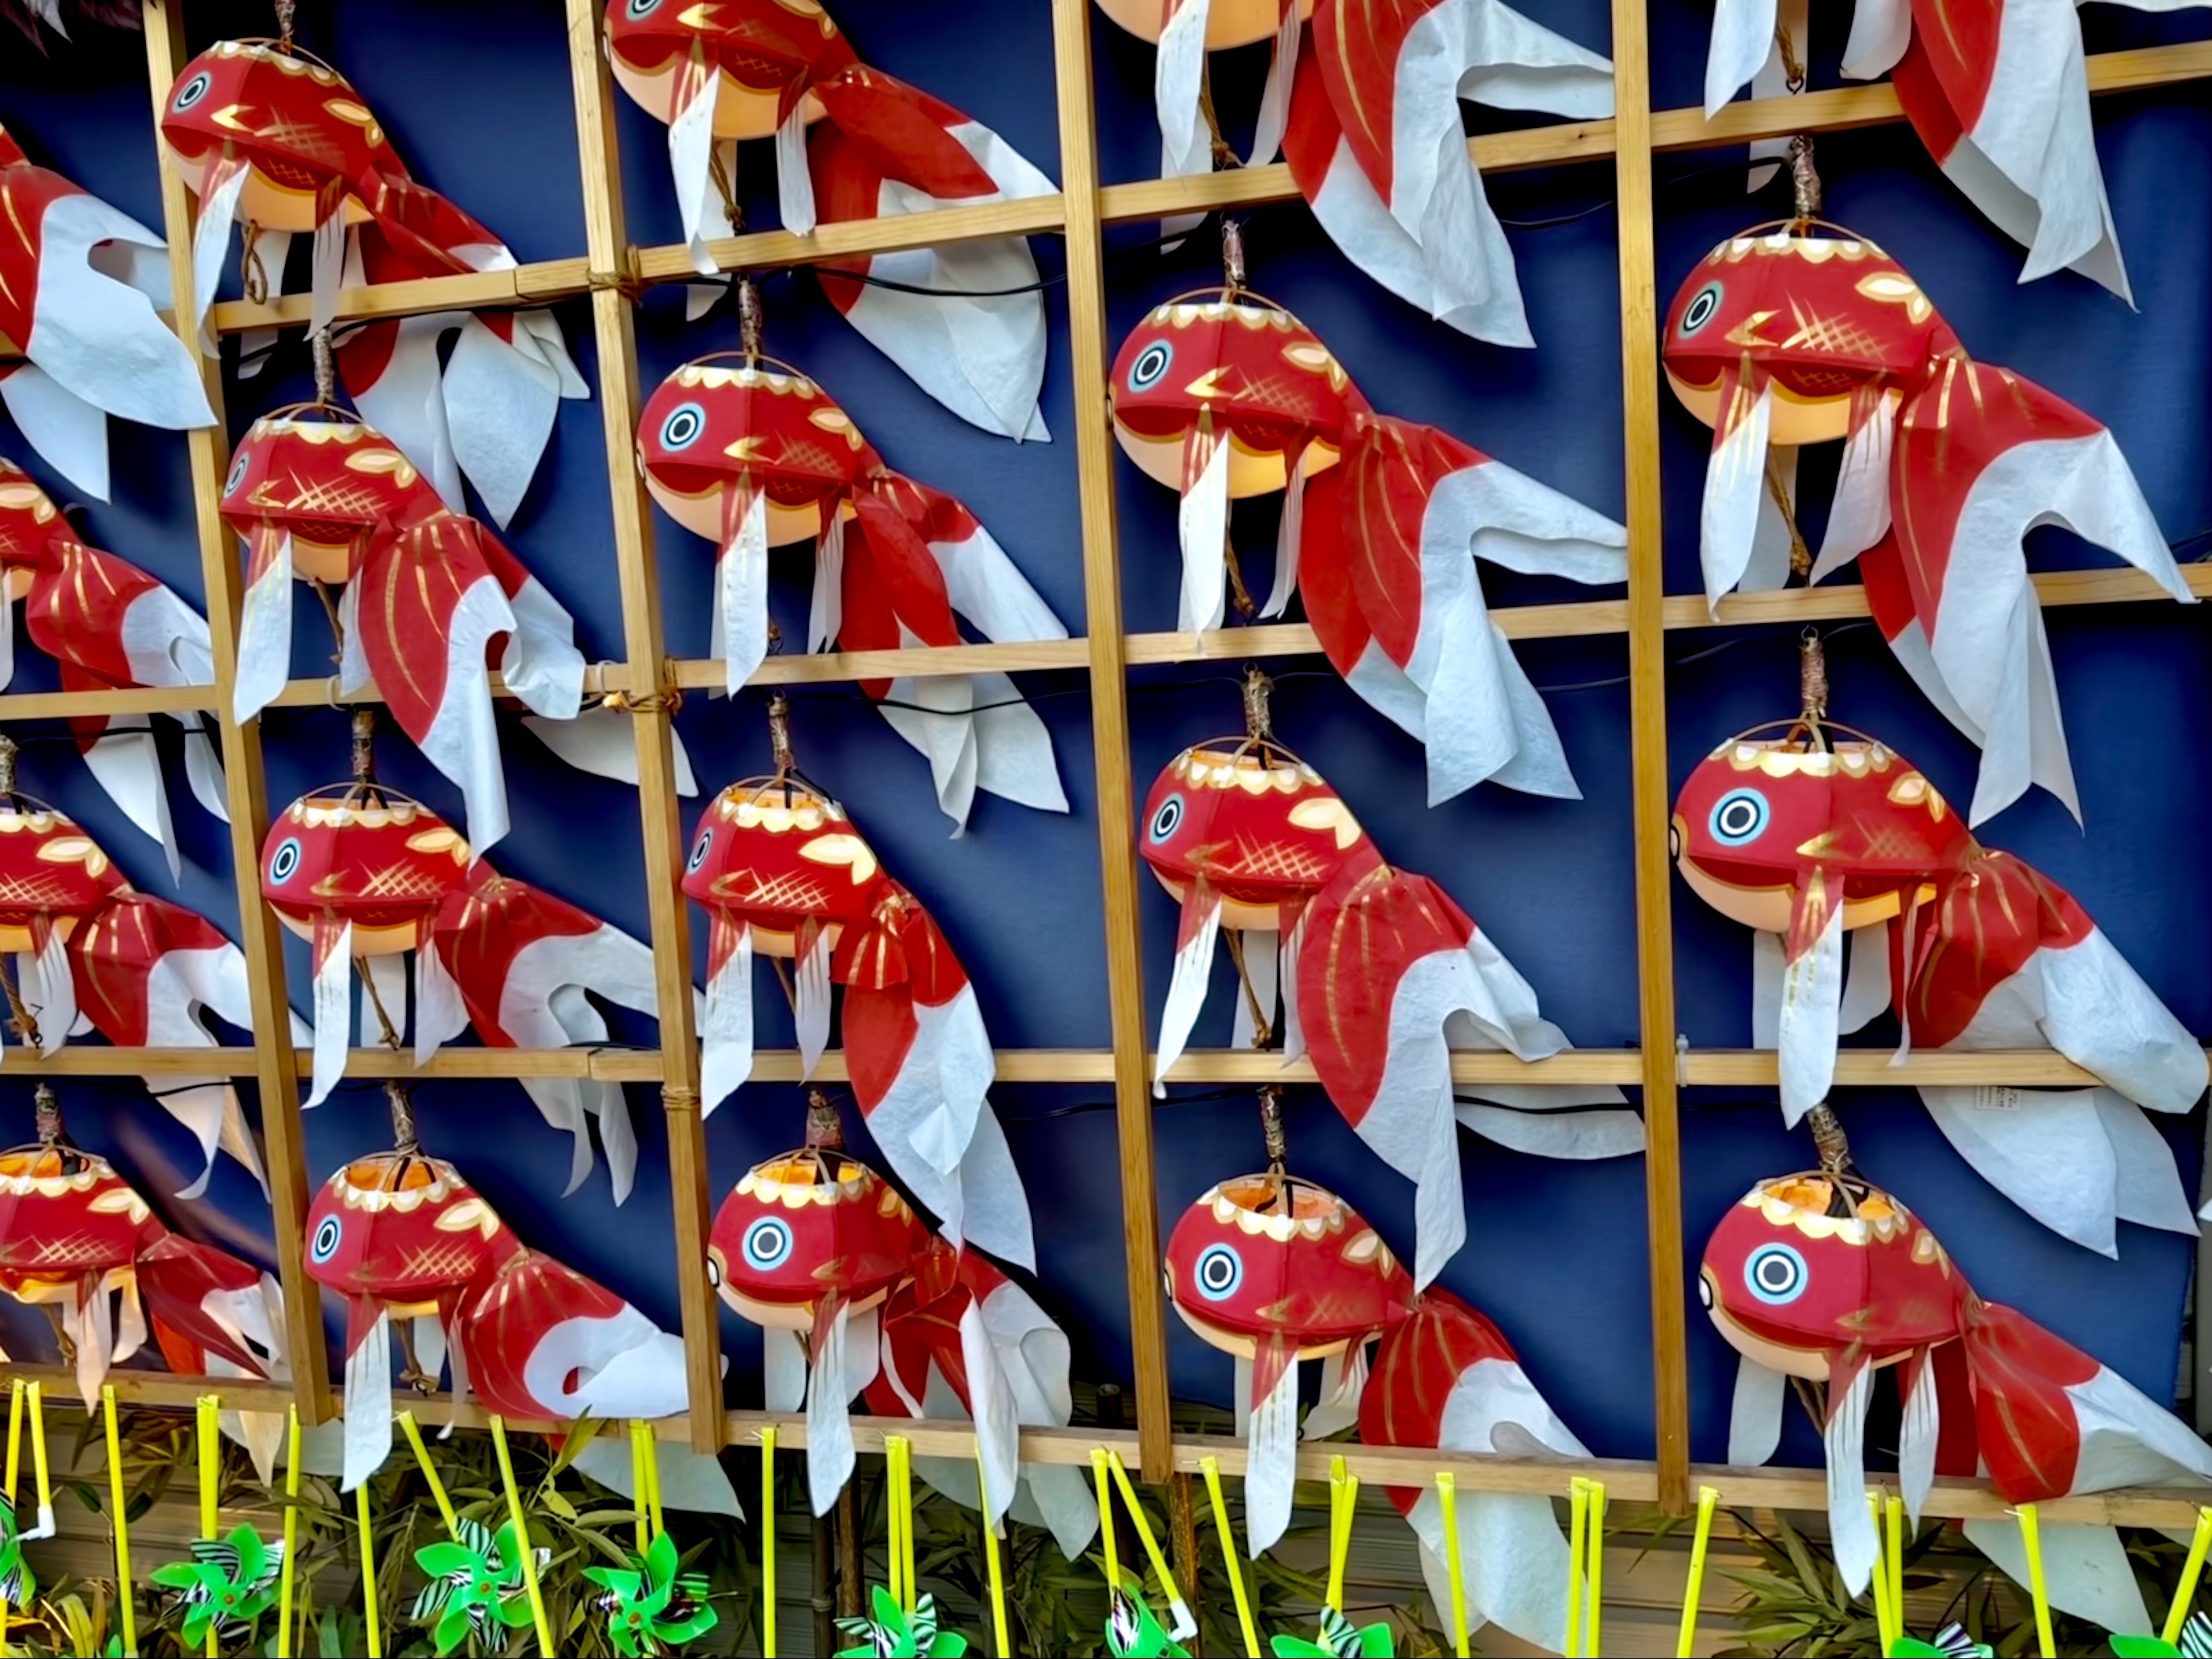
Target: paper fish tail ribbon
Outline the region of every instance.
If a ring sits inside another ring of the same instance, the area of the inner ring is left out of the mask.
[[[682,1413],[686,1386],[682,1339],[660,1329],[643,1313],[595,1281],[534,1249],[521,1249],[506,1257],[471,1290],[459,1311],[456,1329],[469,1388],[493,1411],[520,1420],[665,1417]]]
[[[1903,1398],[1899,1475],[1908,1513],[1917,1518],[1935,1474],[1972,1475],[1978,1462],[2007,1501],[2021,1504],[2133,1484],[2212,1484],[2212,1452],[2186,1427],[2110,1370],[2011,1309],[1981,1301],[1933,1233],[1893,1196],[1860,1180],[1815,1171],[1760,1182],[1723,1218],[1705,1250],[1699,1293],[1720,1332],[1743,1356],[1730,1455],[1763,1462],[1778,1435],[1784,1373],[1826,1382],[1829,1505],[1838,1566],[1849,1591],[1864,1588],[1879,1549],[1866,1499],[1863,1428],[1878,1367],[1894,1370]],[[2147,1626],[2130,1576],[2104,1580],[2089,1568],[2118,1547],[2108,1528],[2064,1528],[2065,1571],[2052,1573],[2052,1601],[2068,1610],[2126,1629]],[[2005,1565],[2004,1523],[1969,1529],[1969,1535]]]

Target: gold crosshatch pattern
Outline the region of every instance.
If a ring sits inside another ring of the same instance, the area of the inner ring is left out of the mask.
[[[823,227],[812,235],[752,233],[710,244],[725,270],[768,268],[1012,234],[1065,235],[1087,627],[1073,640],[770,658],[754,683],[830,682],[995,670],[1088,669],[1091,694],[1112,1047],[1108,1050],[1006,1049],[997,1055],[1001,1082],[1113,1085],[1121,1140],[1137,1429],[1024,1431],[1025,1460],[1080,1465],[1099,1443],[1118,1445],[1153,1480],[1195,1471],[1205,1455],[1240,1474],[1241,1440],[1175,1433],[1170,1415],[1125,681],[1130,665],[1314,653],[1314,633],[1301,623],[1237,629],[1202,635],[1122,633],[1101,240],[1106,225],[1293,198],[1283,165],[1107,186],[1099,182],[1091,90],[1091,0],[1052,0],[1062,187],[1059,195]],[[1630,660],[1641,1049],[1571,1053],[1530,1065],[1497,1053],[1457,1056],[1456,1079],[1640,1085],[1644,1104],[1656,1434],[1652,1459],[1595,1463],[1614,1499],[1684,1510],[1695,1484],[1715,1485],[1729,1504],[1822,1509],[1820,1470],[1694,1468],[1688,1461],[1684,1251],[1675,1097],[1684,1085],[1773,1085],[1771,1053],[1686,1049],[1675,1041],[1663,651],[1668,630],[1865,616],[1861,590],[1830,587],[1728,598],[1711,617],[1702,595],[1665,596],[1662,581],[1656,305],[1651,185],[1653,155],[1897,122],[1901,112],[1886,83],[1731,104],[1710,122],[1696,109],[1650,109],[1644,0],[1613,0],[1616,118],[1493,134],[1470,142],[1479,165],[1493,171],[1613,158],[1617,173],[1629,580],[1627,598],[1502,609],[1493,614],[1510,638],[1626,634]],[[458,1079],[574,1076],[659,1085],[668,1127],[690,1413],[659,1427],[703,1449],[749,1443],[771,1420],[785,1448],[805,1445],[804,1418],[722,1409],[716,1305],[703,1261],[710,1208],[688,922],[676,878],[683,850],[667,691],[719,684],[720,664],[665,657],[652,519],[632,444],[641,395],[629,293],[692,275],[684,248],[633,246],[625,228],[599,0],[566,0],[587,246],[580,257],[342,292],[342,319],[591,296],[625,654],[592,671],[588,692],[630,694],[661,1025],[659,1051],[447,1049],[423,1066],[381,1048],[352,1052],[349,1076]],[[256,1030],[286,1029],[280,933],[257,892],[258,841],[269,815],[258,726],[230,714],[242,566],[217,509],[227,453],[219,427],[189,434],[191,472],[217,677],[212,687],[0,695],[0,720],[199,709],[222,725],[234,861]],[[304,1274],[302,1224],[309,1191],[301,1131],[298,1052],[272,1044],[222,1050],[6,1049],[4,1070],[53,1075],[225,1073],[256,1080],[261,1099],[293,1383],[225,1382],[238,1404],[291,1396],[311,1424],[334,1413],[317,1288]],[[1464,1489],[1562,1492],[1559,1466],[1408,1449],[1331,1446],[1299,1451],[1301,1476],[1320,1477],[1334,1452],[1364,1481],[1416,1485],[1449,1467]],[[1844,1052],[1836,1083],[2078,1085],[2093,1079],[2051,1051],[1911,1055]],[[2212,42],[2093,57],[2092,91],[2136,90],[2212,77]],[[2183,1525],[2195,1518],[2193,1498],[2124,1492],[2044,1504],[2046,1520]],[[181,0],[145,0],[149,84],[156,114],[186,57]],[[1187,1053],[1170,1079],[1222,1085],[1311,1078],[1264,1053]],[[2153,598],[2151,579],[2130,569],[2039,577],[2046,606]],[[179,318],[192,316],[191,195],[163,168],[162,198]],[[862,1450],[902,1433],[921,1455],[969,1455],[966,1426],[860,1418],[853,1425]],[[214,307],[218,333],[307,322],[307,296]],[[1938,1480],[1926,1510],[1943,1516],[1994,1516],[2006,1505],[1978,1482]],[[204,1389],[201,1381],[131,1371],[113,1379],[125,1399],[182,1408]],[[757,1079],[797,1081],[796,1054],[760,1055]],[[330,685],[295,681],[277,705],[321,704]],[[2212,596],[2212,565],[2185,568],[2194,592]],[[211,358],[204,373],[219,412],[222,376]]]

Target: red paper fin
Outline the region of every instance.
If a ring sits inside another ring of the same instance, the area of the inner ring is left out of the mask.
[[[2078,1413],[2066,1390],[2092,1380],[2101,1368],[2094,1360],[2010,1308],[1970,1301],[1965,1311],[1964,1351],[1972,1386],[1978,1450],[1992,1483],[2010,1503],[2039,1502],[2072,1491],[2081,1441]]]

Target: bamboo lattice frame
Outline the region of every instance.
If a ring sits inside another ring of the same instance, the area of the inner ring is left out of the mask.
[[[1057,232],[1066,236],[1087,628],[1071,641],[770,658],[754,683],[819,682],[955,672],[1087,668],[1091,684],[1112,1048],[1000,1050],[1002,1082],[1112,1084],[1118,1112],[1138,1428],[1024,1431],[1024,1459],[1080,1466],[1099,1443],[1118,1445],[1153,1480],[1194,1470],[1205,1455],[1240,1473],[1241,1441],[1172,1432],[1159,1258],[1125,684],[1129,665],[1315,653],[1313,631],[1291,623],[1203,635],[1122,633],[1101,237],[1106,225],[1291,198],[1297,192],[1282,165],[1109,186],[1099,183],[1091,88],[1091,0],[1053,0],[1062,188],[1059,195],[713,242],[724,270],[780,266],[986,237]],[[1902,113],[1887,84],[1732,104],[1710,122],[1697,109],[1650,110],[1644,0],[1613,0],[1617,117],[1486,136],[1470,142],[1477,163],[1492,171],[1613,158],[1617,173],[1630,583],[1627,599],[1498,610],[1508,636],[1628,635],[1642,1044],[1639,1051],[1574,1053],[1529,1066],[1498,1054],[1458,1056],[1457,1079],[1641,1085],[1644,1104],[1657,1435],[1653,1460],[1595,1463],[1613,1497],[1685,1510],[1694,1483],[1715,1485],[1727,1504],[1819,1509],[1826,1502],[1822,1472],[1691,1466],[1676,1093],[1681,1086],[1773,1085],[1772,1053],[1677,1048],[1674,1024],[1663,647],[1668,629],[1864,616],[1863,592],[1844,586],[1729,598],[1711,616],[1702,595],[1667,598],[1662,584],[1656,310],[1651,189],[1653,155],[1896,122]],[[340,318],[384,318],[590,295],[599,355],[626,657],[593,670],[590,691],[646,691],[720,684],[720,664],[665,657],[653,525],[632,443],[641,396],[630,305],[620,289],[690,277],[685,249],[633,246],[625,229],[599,0],[566,0],[587,245],[584,256],[502,270],[344,290]],[[659,1084],[668,1121],[690,1412],[658,1426],[704,1450],[749,1442],[770,1420],[785,1448],[805,1445],[803,1418],[722,1409],[716,1304],[703,1267],[709,1202],[687,918],[675,875],[684,854],[667,706],[656,697],[633,709],[662,1043],[658,1053],[449,1049],[422,1067],[381,1048],[353,1052],[349,1076],[575,1077]],[[220,427],[189,434],[191,472],[217,677],[211,688],[0,695],[0,720],[199,710],[221,723],[246,961],[258,1030],[286,1029],[280,935],[257,891],[258,840],[269,816],[258,726],[231,716],[241,563],[216,511],[227,458]],[[58,1075],[228,1073],[259,1085],[295,1400],[310,1424],[334,1413],[316,1286],[302,1269],[307,1184],[298,1103],[301,1053],[275,1044],[251,1048],[5,1050],[6,1073]],[[1553,1493],[1565,1480],[1558,1464],[1333,1445],[1299,1451],[1300,1474],[1317,1478],[1334,1452],[1366,1481],[1419,1485],[1446,1467],[1466,1489]],[[1844,1055],[1837,1083],[2075,1085],[2092,1079],[2054,1052]],[[2093,57],[2092,91],[2140,89],[2212,77],[2212,42]],[[2124,1492],[2042,1505],[2048,1520],[2187,1525],[2194,1497]],[[156,117],[187,53],[179,0],[145,0],[149,80]],[[1183,1057],[1171,1079],[1233,1085],[1311,1077],[1267,1054],[1201,1051]],[[2148,578],[2116,569],[2039,577],[2046,606],[2153,598]],[[161,191],[179,319],[192,317],[192,199],[165,168]],[[924,1453],[968,1455],[968,1427],[857,1418],[854,1431],[863,1450],[896,1431]],[[306,323],[308,300],[215,306],[216,332]],[[1939,1480],[1925,1509],[1944,1517],[2002,1514],[2004,1503],[1978,1483]],[[118,1394],[153,1406],[190,1406],[202,1381],[122,1372]],[[796,1054],[765,1054],[754,1076],[796,1082]],[[279,705],[326,702],[328,681],[294,681]],[[285,1398],[276,1383],[225,1382],[226,1398]],[[2190,566],[2192,588],[2212,596],[2212,567]],[[218,412],[222,376],[211,359],[203,371]],[[22,1367],[60,1391],[65,1372]]]

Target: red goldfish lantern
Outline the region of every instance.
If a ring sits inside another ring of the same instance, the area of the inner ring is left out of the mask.
[[[463,1309],[457,1332],[468,1386],[490,1410],[518,1420],[647,1419],[676,1414],[686,1404],[684,1342],[605,1287],[540,1251],[521,1248],[498,1262],[473,1291]]]
[[[639,458],[654,500],[684,527],[714,541],[717,550],[712,652],[724,660],[729,690],[739,690],[766,658],[772,627],[766,604],[769,547],[811,540],[817,554],[808,649],[868,650],[960,643],[956,611],[992,641],[1065,638],[1066,630],[991,536],[961,503],[890,470],[845,412],[809,377],[752,350],[689,362],[665,380],[647,401],[639,423]],[[928,757],[941,808],[963,828],[977,788],[1045,811],[1066,810],[1046,729],[1003,674],[862,683],[901,737]]]
[[[995,1064],[974,989],[938,924],[915,896],[886,873],[841,805],[792,770],[784,748],[777,774],[732,785],[708,805],[697,829],[682,884],[686,895],[708,910],[712,926],[704,1016],[702,1096],[709,1112],[752,1071],[751,963],[756,952],[793,962],[795,1013],[803,1074],[811,1075],[829,1040],[831,986],[845,987],[842,1038],[851,1085],[875,1140],[901,1179],[954,1243],[971,1243],[1032,1271],[1036,1261],[1026,1197],[988,1097]]]
[[[1241,246],[1229,236],[1229,286],[1157,307],[1123,343],[1110,382],[1117,437],[1146,473],[1182,489],[1181,627],[1215,628],[1222,618],[1228,499],[1286,488],[1273,591],[1261,614],[1279,615],[1296,587],[1330,663],[1364,700],[1425,744],[1431,805],[1486,781],[1542,795],[1579,796],[1547,712],[1486,609],[1474,558],[1595,584],[1626,580],[1625,530],[1438,430],[1376,414],[1328,349],[1289,313],[1241,289]]]
[[[109,495],[108,415],[172,430],[210,426],[215,420],[194,361],[158,313],[173,304],[165,246],[158,235],[55,173],[34,165],[4,129],[0,129],[0,200],[7,201],[12,234],[0,241],[0,398],[28,443],[76,487],[104,501]]]
[[[1366,1346],[1413,1312],[1417,1286],[1381,1237],[1335,1194],[1285,1174],[1279,1158],[1266,1172],[1219,1183],[1194,1200],[1175,1227],[1166,1250],[1166,1285],[1171,1306],[1205,1342],[1236,1357],[1238,1410],[1249,1447],[1245,1506],[1249,1549],[1255,1556],[1273,1547],[1290,1520],[1298,1433],[1297,1368],[1300,1359],[1322,1359],[1322,1399],[1305,1432],[1318,1436],[1352,1420],[1366,1381]]]
[[[280,1296],[273,1279],[223,1251],[170,1232],[142,1197],[102,1158],[81,1152],[67,1139],[52,1087],[41,1083],[37,1091],[38,1140],[0,1153],[0,1288],[20,1302],[46,1309],[88,1406],[94,1402],[112,1364],[131,1358],[151,1328],[173,1370],[185,1375],[206,1374],[213,1364],[232,1366],[231,1375],[283,1377]]]
[[[729,0],[705,8],[664,0],[610,0],[605,20],[614,78],[642,108],[667,125],[677,196],[695,268],[716,274],[706,241],[738,228],[731,193],[738,140],[775,137],[782,228],[803,236],[817,226],[1051,194],[1055,185],[989,128],[902,81],[860,63],[848,42],[814,0]],[[892,253],[819,267],[823,289],[846,319],[930,395],[968,422],[1017,441],[1047,437],[1036,405],[1046,354],[1044,313],[1035,263],[1025,239],[1003,238]],[[877,286],[860,280],[872,273],[900,286]],[[963,296],[951,304],[928,292],[941,289]]]
[[[176,593],[137,567],[82,541],[51,500],[27,474],[0,458],[0,567],[8,591],[0,602],[0,688],[12,677],[14,656],[13,599],[24,601],[26,627],[33,643],[58,661],[64,690],[207,685],[214,679],[207,625]],[[106,716],[74,720],[87,763],[103,787],[138,827],[161,843],[173,880],[180,869],[154,737],[143,729],[116,731]],[[175,716],[185,729],[187,772],[197,798],[216,817],[228,817],[219,763],[199,713],[186,710]]]
[[[754,1166],[730,1192],[716,1214],[708,1246],[708,1272],[726,1304],[763,1330],[767,1408],[787,1412],[806,1409],[809,1487],[814,1514],[826,1513],[851,1475],[855,1458],[848,1420],[849,1401],[874,1377],[878,1362],[878,1312],[908,1273],[924,1237],[920,1222],[897,1191],[845,1152],[835,1109],[817,1094],[811,1097],[805,1146]]]
[[[2110,1255],[2117,1216],[2194,1232],[2169,1154],[2154,1146],[2134,1106],[2186,1112],[2206,1088],[2204,1052],[2065,890],[2008,854],[1980,847],[1957,811],[1924,775],[1884,744],[1825,720],[1826,683],[1816,643],[1808,647],[1805,711],[1797,720],[1754,729],[1718,747],[1693,769],[1677,799],[1671,831],[1686,884],[1716,908],[1755,930],[1760,1007],[1776,1011],[1755,1035],[1779,1051],[1782,1107],[1792,1123],[1828,1095],[1839,1036],[1893,1006],[1909,1047],[1966,1049],[2051,1046],[2097,1074],[2106,1088],[2072,1095],[2027,1095],[2010,1114],[1973,1110],[1969,1090],[1923,1089],[1923,1097],[1955,1147],[1991,1183],[2055,1231]],[[1843,938],[1854,936],[1847,988]],[[2051,1148],[2070,1149],[2054,1169]]]
[[[1253,1003],[1266,1023],[1280,988],[1285,1058],[1307,1053],[1330,1100],[1380,1158],[1418,1184],[1416,1286],[1426,1286],[1466,1237],[1455,1119],[1520,1150],[1578,1158],[1617,1156],[1642,1148],[1641,1121],[1626,1109],[1530,1115],[1511,1106],[1619,1105],[1617,1090],[1487,1091],[1509,1109],[1457,1102],[1449,1067],[1454,1048],[1502,1048],[1528,1060],[1571,1047],[1560,1030],[1540,1016],[1534,990],[1449,895],[1429,878],[1388,865],[1346,805],[1312,769],[1267,733],[1262,692],[1246,739],[1220,739],[1183,751],[1161,773],[1147,799],[1139,848],[1158,878],[1182,906],[1174,975],[1164,1012],[1154,1088],[1160,1092],[1203,1004],[1218,933],[1224,927],[1245,935],[1240,955]]]
[[[248,291],[278,291],[290,235],[312,232],[314,240],[311,334],[328,327],[342,282],[359,285],[514,268],[514,257],[489,228],[410,176],[377,118],[343,76],[292,46],[283,41],[222,41],[186,64],[170,90],[160,118],[167,161],[199,200],[193,281],[202,322],[216,290],[233,223],[245,222]],[[589,396],[550,313],[515,312],[465,316],[448,361],[441,366],[441,343],[457,325],[452,313],[366,325],[349,333],[337,362],[355,404],[393,438],[457,513],[465,506],[459,478],[465,473],[501,526],[508,524],[538,466],[562,398]]]
[[[314,1037],[312,1087],[306,1105],[319,1104],[343,1074],[350,1029],[354,963],[416,952],[415,1017],[418,1059],[426,1058],[453,1028],[458,992],[433,945],[433,928],[449,896],[462,886],[472,855],[468,843],[434,811],[374,781],[366,712],[356,712],[353,781],[312,792],[292,803],[271,824],[262,851],[262,893],[288,931],[313,943]],[[367,981],[392,1046],[398,1045],[398,1027],[371,978]]]
[[[1715,428],[1702,516],[1701,556],[1710,603],[1740,586],[1756,591],[1784,585],[1797,539],[1784,489],[1769,489],[1770,452],[1842,438],[1847,442],[1826,543],[1808,573],[1814,580],[1857,557],[1875,618],[1899,661],[1938,708],[1984,752],[1968,821],[1977,825],[2039,784],[2080,815],[2042,620],[2027,569],[2022,538],[2033,525],[2056,521],[2118,554],[2186,604],[2195,600],[2112,434],[2092,418],[2014,372],[1975,362],[1912,277],[1871,241],[1818,221],[1802,219],[1741,234],[1717,246],[1683,284],[1669,313],[1662,351],[1668,378],[1686,405]]]
[[[335,610],[342,625],[341,693],[376,684],[401,728],[463,793],[471,830],[489,847],[509,826],[488,672],[496,662],[512,694],[544,717],[569,720],[579,709],[584,668],[568,614],[490,532],[475,520],[449,511],[409,459],[377,431],[326,404],[295,405],[258,419],[236,452],[222,497],[222,516],[251,550],[234,706],[240,720],[250,719],[280,693],[289,674],[293,578],[342,591]]]
[[[1760,1182],[1720,1220],[1704,1253],[1699,1293],[1720,1332],[1743,1358],[1730,1462],[1764,1462],[1777,1442],[1786,1376],[1825,1383],[1830,1519],[1838,1566],[1848,1594],[1864,1589],[1879,1550],[1864,1494],[1863,1425],[1877,1370],[1893,1367],[1903,1404],[1898,1475],[1908,1510],[1916,1520],[1935,1474],[1985,1474],[2008,1504],[2029,1504],[2126,1486],[2212,1483],[2212,1453],[2194,1433],[2111,1370],[2012,1309],[1982,1301],[1935,1235],[1899,1200],[1829,1159],[1823,1170]],[[2132,1575],[2123,1571],[2097,1586],[2100,1604],[2068,1607],[2123,1628],[2145,1628]],[[2063,1527],[2066,1559],[2051,1565],[2055,1601],[2086,1581],[2069,1571],[2095,1534]],[[2108,1565],[2122,1559],[2108,1531],[2098,1539]],[[1969,1523],[1969,1536],[1990,1548],[1990,1526]]]

